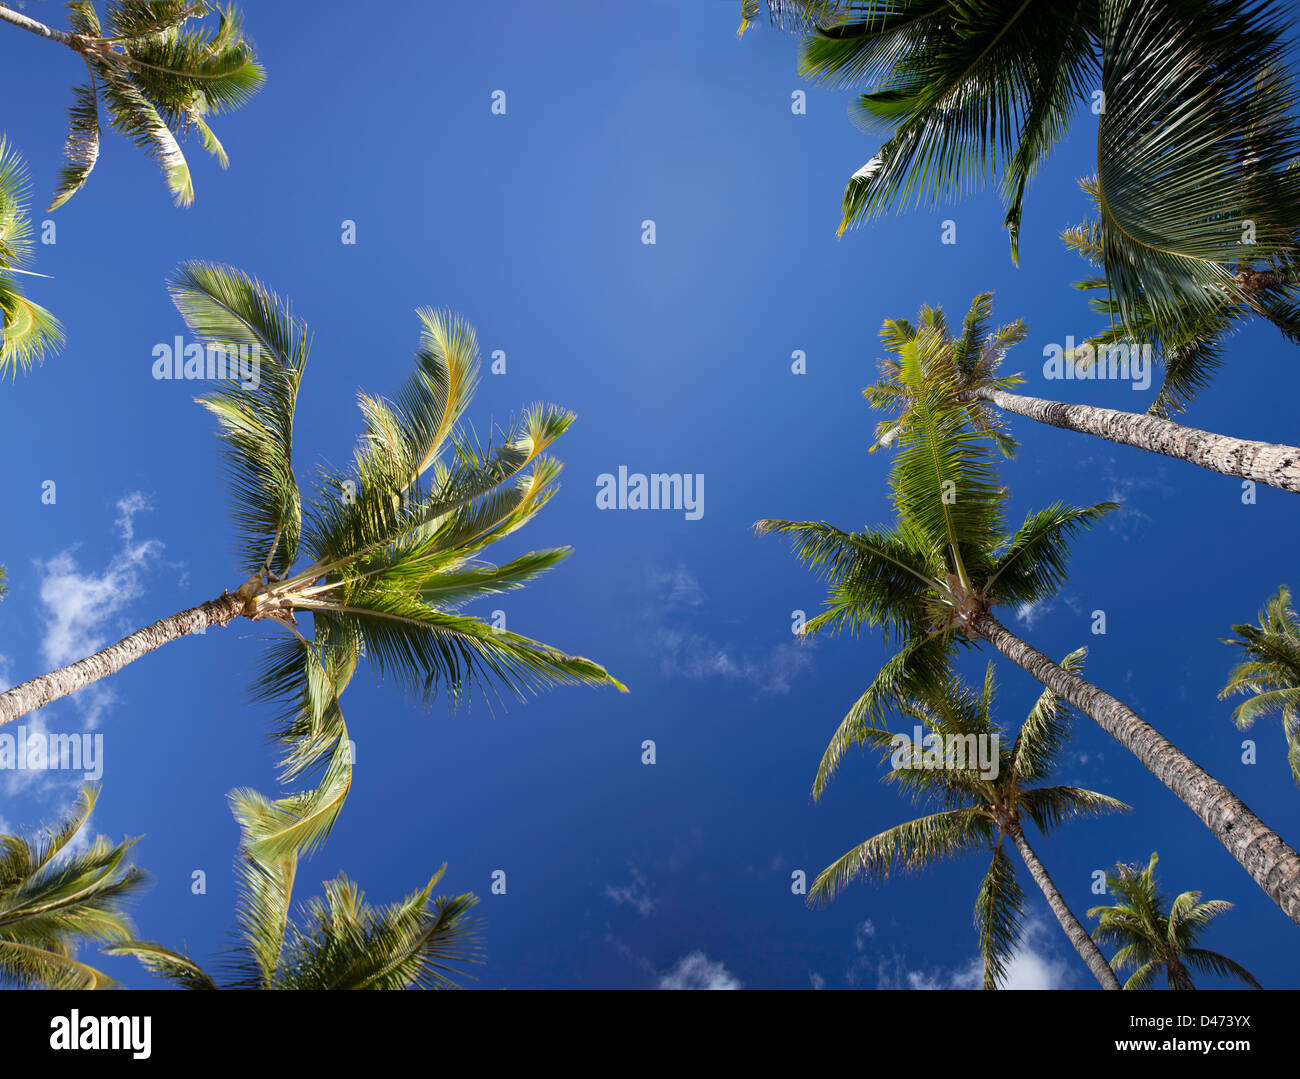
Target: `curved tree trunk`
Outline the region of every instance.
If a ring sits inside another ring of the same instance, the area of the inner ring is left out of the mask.
[[[1071,404],[1011,393],[991,387],[981,387],[970,392],[971,397],[993,404],[1001,410],[1061,428],[1099,436],[1108,440],[1182,460],[1227,475],[1247,479],[1292,492],[1300,492],[1300,447],[1233,438],[1185,426],[1159,417],[1080,404]]]
[[[88,657],[0,693],[0,726],[72,693],[119,670],[131,662],[169,642],[212,626],[224,626],[241,613],[245,602],[241,595],[224,594],[219,598],[160,620],[99,651]]]
[[[1226,787],[1210,775],[1126,705],[1070,671],[1066,671],[986,613],[972,617],[970,627],[1011,660],[1092,719],[1119,742],[1132,752],[1161,782],[1191,808],[1287,916],[1300,925],[1300,855]]]
[[[1122,990],[1121,985],[1114,971],[1088,932],[1075,916],[1063,899],[1043,864],[1027,841],[1021,826],[1015,824],[1009,833],[1028,869],[1043,893],[1059,923],[1069,939],[1103,988],[1109,990]]]
[[[0,4],[0,21],[4,21],[29,31],[34,34],[74,47],[74,41],[72,35],[50,27],[38,21],[11,9],[6,5]]]

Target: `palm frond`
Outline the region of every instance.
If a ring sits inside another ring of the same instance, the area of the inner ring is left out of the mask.
[[[236,268],[193,262],[180,266],[170,283],[173,299],[191,331],[211,349],[251,357],[256,374],[251,383],[236,381],[200,399],[202,404],[217,418],[230,460],[236,519],[243,531],[241,569],[252,574],[268,570],[277,576],[285,572],[296,559],[302,513],[299,492],[291,461],[296,399],[311,344],[306,326],[293,316],[292,307],[259,281]]]

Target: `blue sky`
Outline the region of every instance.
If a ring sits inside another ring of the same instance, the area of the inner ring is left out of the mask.
[[[796,41],[763,28],[736,40],[737,2],[682,0],[646,8],[588,3],[496,5],[490,18],[463,5],[395,4],[385,19],[357,20],[352,5],[260,5],[248,22],[270,76],[264,93],[217,128],[233,160],[225,173],[192,146],[197,203],[174,209],[155,166],[111,134],[89,185],[56,215],[57,243],[38,247],[31,293],[66,323],[65,351],[4,389],[1,553],[12,589],[0,608],[0,675],[14,684],[240,583],[212,421],[190,398],[203,387],[152,379],[153,347],[184,331],[163,280],[185,258],[232,262],[291,298],[316,335],[297,415],[298,470],[347,457],[360,428],[355,391],[391,392],[409,368],[420,305],[453,308],[477,327],[484,356],[504,350],[507,373],[485,376],[468,416],[481,431],[535,399],[573,408],[579,420],[555,447],[566,466],[560,495],[495,556],[569,543],[575,555],[530,588],[477,609],[505,609],[509,627],[602,662],[632,693],[561,689],[509,709],[417,707],[364,672],[343,699],[358,752],[354,789],[332,839],[299,870],[299,900],[344,868],[377,903],[404,896],[446,860],[445,890],[478,892],[488,954],[477,987],[897,988],[968,985],[977,951],[971,911],[984,865],[976,858],[875,888],[857,884],[821,911],[791,892],[792,871],[813,875],[854,844],[917,813],[883,784],[873,759],[852,755],[818,804],[809,795],[817,761],[840,718],[888,654],[875,638],[794,640],[792,612],[818,610],[823,590],[780,540],[752,535],[760,517],[817,518],[851,528],[888,522],[887,454],[866,455],[875,422],[859,391],[875,377],[879,323],[936,303],[958,318],[976,292],[994,289],[1001,319],[1026,318],[1032,332],[1006,364],[1028,375],[1024,392],[1143,411],[1154,395],[1117,384],[1044,382],[1043,347],[1097,328],[1073,282],[1088,271],[1057,237],[1088,212],[1075,183],[1096,157],[1089,115],[1029,191],[1018,270],[1010,261],[996,193],[886,218],[835,239],[842,184],[877,148],[845,118],[847,95],[809,88],[796,77]],[[1297,798],[1276,724],[1257,726],[1258,763],[1247,766],[1221,688],[1234,655],[1220,640],[1291,576],[1296,516],[1284,493],[1264,488],[1245,506],[1236,480],[1085,437],[1014,420],[1021,455],[1005,469],[1014,518],[1050,502],[1122,501],[1123,509],[1081,542],[1061,598],[1009,623],[1051,656],[1089,644],[1088,676],[1133,706],[1294,843]],[[135,914],[141,934],[209,959],[225,943],[236,899],[231,869],[238,835],[224,796],[237,785],[275,791],[268,711],[247,701],[261,629],[239,624],[167,646],[87,694],[39,713],[47,729],[103,732],[105,765],[96,831],[141,836],[135,858],[156,880]],[[1076,914],[1103,900],[1089,892],[1093,871],[1159,853],[1162,885],[1235,902],[1207,939],[1271,987],[1298,987],[1296,931],[1193,815],[1117,744],[1083,720],[1062,778],[1130,802],[1130,816],[1072,824],[1035,845]],[[1233,338],[1224,370],[1186,418],[1195,427],[1294,443],[1300,374],[1289,344],[1253,325]],[[3,81],[26,104],[5,114],[4,132],[29,160],[38,209],[55,185],[75,57],[46,42],[3,28]],[[703,474],[705,514],[598,510],[597,476],[619,470]],[[1092,981],[1025,874],[1032,926],[1013,978],[1016,985],[1089,988]],[[70,804],[75,776],[0,774],[0,820],[28,826]],[[1004,724],[1015,727],[1036,698],[1038,685],[998,656]],[[129,987],[157,985],[129,960],[101,960]],[[60,23],[59,4],[28,3],[27,12]],[[490,894],[493,871],[506,871],[506,895]],[[1106,636],[1089,632],[1096,609],[1107,614]],[[656,742],[657,763],[641,764],[643,740]],[[506,91],[506,115],[491,113],[494,90]],[[356,244],[341,243],[342,221],[356,222]],[[957,243],[940,243],[943,221],[955,221]]]

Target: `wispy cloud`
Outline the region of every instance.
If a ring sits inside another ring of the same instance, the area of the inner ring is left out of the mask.
[[[765,693],[788,694],[795,677],[810,665],[812,643],[783,642],[775,645],[765,654],[755,654],[750,650],[719,640],[684,623],[680,615],[690,611],[693,624],[707,599],[694,574],[682,565],[670,570],[651,570],[648,579],[652,602],[647,617],[651,644],[658,656],[660,672],[667,678],[679,677],[694,680],[717,678],[746,682]]]
[[[1032,630],[1038,621],[1055,609],[1052,603],[1045,601],[1038,601],[1022,604],[1016,611],[1017,620],[1025,625],[1028,629]]]
[[[618,905],[630,905],[643,917],[647,917],[655,911],[656,903],[649,893],[647,881],[634,865],[628,864],[633,880],[631,884],[618,886],[606,885],[604,894]]]
[[[1020,947],[1007,965],[1007,975],[1002,988],[1016,990],[1050,990],[1072,988],[1074,977],[1068,962],[1058,956],[1050,943],[1051,931],[1044,922],[1032,918],[1026,921]],[[878,989],[931,990],[979,990],[983,983],[983,959],[977,956],[955,968],[909,969],[903,956],[897,953],[876,961],[876,985]],[[865,965],[861,962],[848,975],[849,984],[857,984]]]
[[[858,924],[855,929],[855,945],[858,951],[864,951],[868,940],[876,936],[876,929],[872,921],[868,919]]]

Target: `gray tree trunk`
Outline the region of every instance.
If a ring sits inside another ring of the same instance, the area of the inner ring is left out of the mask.
[[[1017,824],[1009,833],[1027,867],[1046,898],[1060,925],[1081,957],[1105,990],[1122,990],[1121,985],[1114,971],[1091,936],[1066,904],[1043,864],[1027,841],[1022,828]]]
[[[0,21],[5,21],[24,29],[34,34],[56,41],[71,47],[76,47],[73,36],[63,31],[57,30],[27,16],[13,10],[7,6],[0,4]]]
[[[1237,797],[1119,700],[1059,665],[1014,634],[988,613],[973,617],[970,626],[1000,652],[1088,716],[1134,754],[1148,770],[1195,812],[1259,885],[1293,921],[1300,925],[1300,855],[1268,827]]]
[[[1072,404],[1012,393],[990,387],[981,387],[970,392],[970,396],[992,404],[1001,410],[1061,428],[1099,436],[1108,440],[1182,460],[1227,475],[1248,479],[1291,492],[1300,492],[1300,447],[1238,439],[1189,427],[1158,417],[1080,404]]]
[[[212,626],[224,626],[240,614],[244,606],[244,597],[224,593],[219,598],[160,620],[83,659],[0,693],[0,725],[14,720],[114,673],[135,660],[169,642]]]

